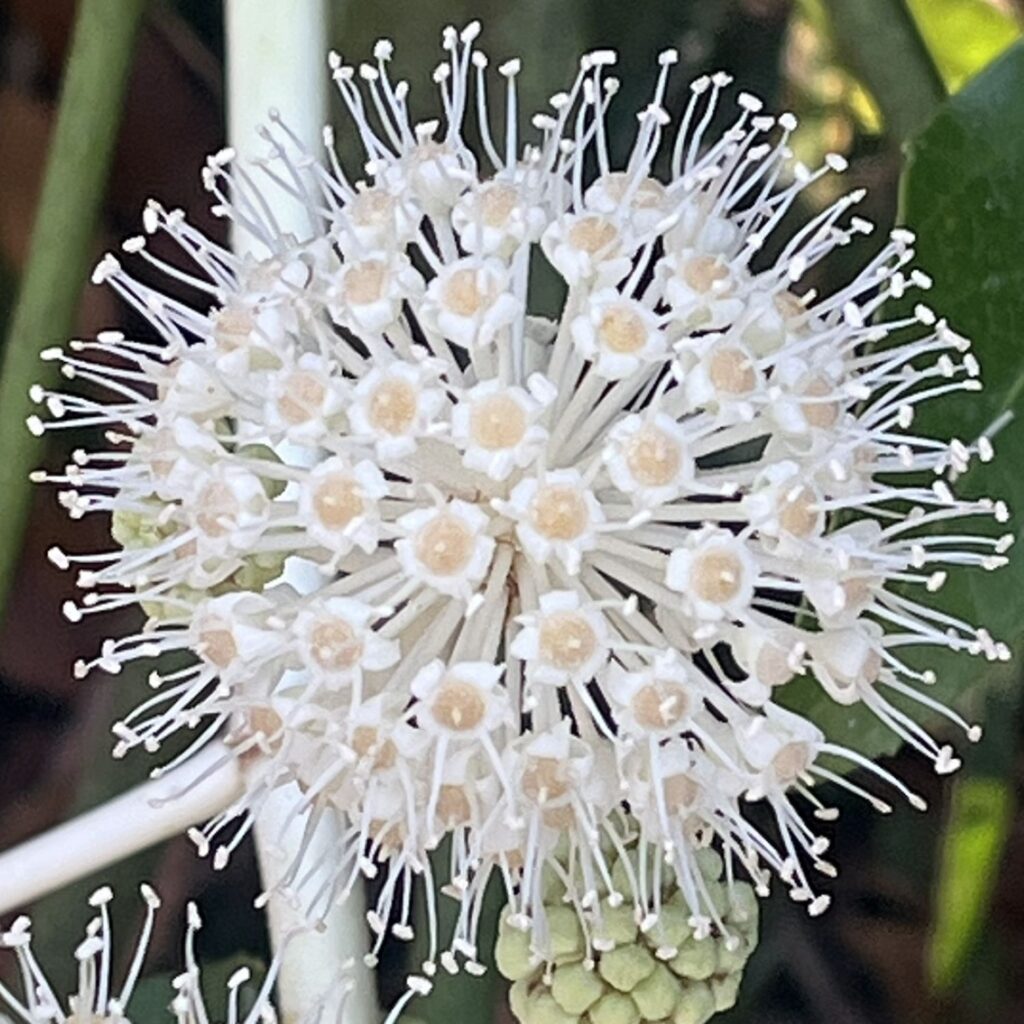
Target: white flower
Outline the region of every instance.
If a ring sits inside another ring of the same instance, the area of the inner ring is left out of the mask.
[[[381,876],[369,916],[377,953],[388,932],[409,938],[411,893],[445,834],[451,838],[445,889],[459,902],[451,934],[437,934],[434,880],[427,888],[428,972],[480,968],[477,910],[496,875],[539,964],[557,956],[545,907],[552,877],[565,883],[565,909],[591,936],[606,903],[653,930],[662,912],[657,883],[622,854],[631,838],[679,882],[696,936],[725,931],[716,895],[695,885],[695,858],[711,843],[764,894],[773,873],[815,914],[826,906],[815,876],[833,876],[816,820],[832,816],[806,783],[832,779],[884,809],[887,805],[818,761],[844,757],[921,807],[899,779],[777,704],[791,680],[804,675],[840,704],[861,703],[943,773],[957,767],[955,752],[913,719],[913,705],[942,715],[976,741],[981,731],[930,696],[929,650],[1006,660],[1010,651],[985,629],[934,608],[947,574],[999,568],[1011,543],[1002,502],[953,494],[972,462],[993,457],[991,441],[944,443],[913,428],[917,404],[981,386],[971,346],[923,303],[909,319],[884,320],[887,300],[931,283],[913,264],[913,236],[895,231],[861,272],[818,295],[801,284],[809,270],[868,226],[851,212],[861,193],[838,198],[807,231],[792,219],[801,192],[827,170],[790,171],[791,116],[768,118],[746,93],[720,139],[707,134],[727,108],[728,75],[697,78],[683,111],[663,110],[676,54],[666,53],[626,161],[616,167],[605,149],[604,113],[617,88],[610,50],[585,55],[575,81],[519,137],[517,60],[497,68],[507,120],[502,150],[488,126],[488,80],[474,25],[443,33],[445,60],[434,73],[444,120],[409,123],[408,85],[390,81],[386,40],[359,71],[332,55],[332,75],[366,153],[352,168],[301,150],[279,124],[269,128],[278,155],[249,173],[218,153],[202,174],[219,210],[257,236],[266,255],[239,259],[154,202],[145,209],[145,230],[180,248],[202,302],[194,310],[109,256],[96,271],[149,325],[146,342],[110,332],[45,355],[89,383],[90,395],[34,387],[34,432],[85,426],[101,441],[51,477],[70,516],[111,515],[117,548],[97,554],[50,550],[52,564],[75,571],[84,595],[63,608],[72,621],[139,601],[149,619],[74,666],[77,677],[153,659],[151,695],[116,726],[118,755],[198,729],[197,745],[223,725],[234,756],[247,758],[245,797],[191,835],[221,866],[270,793],[293,793],[293,812],[336,825],[339,851],[307,913],[319,919],[366,877]],[[283,235],[252,201],[240,213],[229,197],[278,187],[297,166],[308,172],[308,236]],[[545,258],[567,284],[564,308],[552,319],[531,314],[535,265]],[[133,261],[155,260],[139,238],[125,248]]]
[[[404,571],[412,578],[432,587],[443,594],[468,600],[486,574],[495,549],[495,541],[485,533],[490,519],[479,507],[457,499],[436,508],[423,508],[406,513],[395,524],[402,537],[395,543],[395,550]]]
[[[613,426],[608,435],[610,443],[604,456],[610,478],[617,488],[630,496],[639,508],[653,507],[673,501],[695,486],[695,460],[693,454],[693,439],[682,424],[664,412],[643,415],[635,414],[624,417]]]
[[[424,668],[414,677],[410,690],[419,703],[414,706],[418,723],[428,732],[456,740],[474,739],[494,730],[508,719],[507,699],[503,690],[497,686],[505,666],[478,662],[461,662],[448,666],[438,659]]]
[[[314,678],[333,688],[349,685],[363,673],[383,670],[392,667],[399,659],[399,646],[395,641],[382,638],[370,625],[379,615],[377,610],[361,601],[343,597],[328,597],[308,603],[296,617],[295,624],[300,656]]]
[[[509,257],[524,244],[537,241],[547,222],[546,212],[523,184],[501,179],[491,179],[464,193],[453,207],[452,223],[459,236],[462,247],[471,254]]]
[[[380,460],[401,458],[414,451],[419,438],[426,436],[444,404],[444,394],[435,384],[436,377],[434,367],[427,360],[414,363],[396,361],[386,367],[374,369],[366,374],[355,388],[352,402],[347,411],[353,434],[371,441]]]
[[[374,551],[379,544],[380,522],[379,501],[388,495],[388,486],[382,473],[375,463],[365,458],[353,465],[342,456],[326,459],[312,468],[299,484],[297,503],[298,518],[310,538],[339,557],[345,556],[355,545],[367,553]]]
[[[726,530],[708,526],[689,535],[682,546],[671,553],[666,572],[666,584],[680,594],[683,606],[696,620],[710,622],[744,617],[751,604],[758,575],[757,563],[747,544]]]
[[[446,265],[429,284],[419,314],[426,323],[452,343],[468,349],[495,344],[501,337],[502,329],[508,327],[521,312],[521,303],[511,290],[508,271],[501,260],[468,257]]]
[[[515,469],[528,467],[539,454],[549,434],[538,422],[544,406],[523,387],[505,386],[498,380],[487,380],[476,385],[465,393],[454,406],[452,413],[452,439],[463,453],[463,462],[468,468],[482,472],[497,482],[506,480]]]
[[[594,372],[607,379],[616,380],[631,376],[645,365],[658,359],[666,351],[666,342],[655,314],[641,302],[625,298],[615,288],[599,289],[591,295],[584,312],[573,321],[571,330],[576,348],[581,356],[594,362]]]
[[[328,307],[335,322],[357,332],[366,331],[374,334],[385,331],[398,321],[403,301],[418,301],[424,288],[422,278],[404,254],[383,250],[368,253],[357,260],[344,261],[336,281],[328,291]]]
[[[525,663],[527,678],[546,685],[564,686],[583,683],[595,677],[607,661],[610,651],[607,623],[601,610],[581,600],[579,593],[574,591],[551,591],[541,596],[539,610],[527,618],[527,623],[514,639],[511,652]]]
[[[577,572],[584,553],[597,547],[597,526],[604,522],[605,516],[600,504],[577,470],[557,470],[547,472],[538,477],[521,480],[512,490],[504,510],[516,521],[516,533],[523,548],[531,559],[541,563],[557,558],[573,575]]]

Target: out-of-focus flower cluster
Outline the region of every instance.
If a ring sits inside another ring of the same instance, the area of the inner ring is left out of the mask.
[[[32,926],[29,917],[19,916],[0,937],[0,949],[11,950],[17,961],[21,982],[21,995],[0,984],[0,1006],[5,1006],[24,1024],[125,1024],[131,1019],[130,1002],[142,974],[160,899],[149,885],[140,887],[147,912],[122,984],[116,988],[114,973],[118,960],[113,937],[109,907],[114,892],[105,885],[89,896],[89,905],[96,911],[74,953],[78,971],[77,991],[63,999],[58,995],[32,950]],[[168,990],[168,1009],[176,1024],[209,1024],[210,1017],[202,991],[200,970],[194,942],[202,923],[196,906],[189,903],[184,951],[185,969],[173,978]],[[274,1024],[278,1018],[269,997],[277,971],[275,965],[256,994],[246,991],[250,973],[245,967],[233,973],[229,981],[225,1024]],[[342,1007],[348,988],[342,981],[326,993]],[[304,1024],[318,1024],[320,1017],[311,1019]],[[248,1005],[241,1006],[242,997]]]
[[[872,226],[856,215],[857,191],[799,225],[790,217],[803,190],[842,161],[811,171],[791,160],[792,116],[770,116],[721,74],[697,79],[681,112],[661,105],[677,54],[667,51],[626,159],[613,165],[605,115],[618,87],[608,50],[585,55],[576,80],[518,137],[517,60],[491,70],[470,28],[444,32],[439,121],[411,123],[406,85],[389,77],[390,43],[357,68],[332,55],[333,76],[366,152],[355,177],[336,158],[330,132],[321,161],[272,119],[266,160],[249,167],[220,152],[203,172],[218,212],[255,240],[253,255],[236,256],[154,201],[124,257],[106,256],[95,271],[149,322],[145,338],[109,333],[48,355],[82,385],[69,394],[37,389],[51,428],[102,428],[106,444],[76,455],[59,480],[69,514],[112,513],[117,549],[99,554],[51,553],[55,564],[76,569],[85,596],[65,609],[71,620],[139,602],[150,617],[139,633],[110,639],[79,674],[153,658],[152,693],[117,728],[120,752],[196,730],[189,751],[222,729],[248,768],[247,796],[195,835],[222,865],[272,790],[297,782],[296,818],[335,819],[343,839],[325,862],[299,856],[283,887],[316,870],[325,880],[308,909],[316,917],[368,877],[379,876],[372,930],[410,938],[413,882],[426,880],[430,953],[423,969],[480,970],[476,935],[485,885],[496,872],[508,890],[508,926],[523,931],[538,962],[551,958],[566,911],[580,922],[574,954],[589,964],[608,920],[634,919],[650,939],[662,917],[731,951],[748,940],[728,908],[744,877],[762,894],[773,874],[815,915],[828,905],[815,878],[835,873],[814,822],[834,816],[813,787],[832,779],[886,806],[834,772],[829,757],[851,760],[920,806],[904,784],[775,701],[792,679],[809,673],[835,702],[864,704],[944,773],[959,763],[906,709],[939,711],[976,739],[980,731],[929,698],[928,647],[1002,659],[1008,652],[982,629],[937,610],[933,597],[950,569],[998,567],[1010,540],[973,524],[1007,519],[1001,502],[955,497],[950,482],[992,446],[915,432],[918,405],[980,386],[970,346],[925,304],[887,321],[882,307],[931,282],[912,265],[913,236],[896,230],[850,283],[822,296],[804,285],[809,270]],[[309,229],[298,236],[277,227],[272,192],[308,210]],[[560,284],[563,308],[555,320],[531,313],[543,278]],[[437,936],[434,892],[460,901],[454,935]],[[711,884],[700,867],[710,846],[725,860],[725,882]],[[654,938],[653,958],[675,970],[676,944]],[[445,877],[435,878],[429,854],[450,839]],[[487,91],[498,81],[505,115],[491,118]],[[156,270],[173,280],[176,298],[149,283]],[[554,916],[549,896],[552,876],[564,888]]]

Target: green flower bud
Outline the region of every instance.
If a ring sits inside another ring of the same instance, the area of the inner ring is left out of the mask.
[[[628,903],[624,903],[616,907],[609,906],[606,901],[601,908],[601,917],[600,924],[595,924],[594,934],[597,938],[606,939],[618,945],[635,942],[638,932],[634,907]]]
[[[715,971],[716,975],[725,975],[741,971],[749,957],[751,950],[747,942],[740,936],[736,936],[739,944],[731,951],[725,942],[720,941],[716,943],[716,957],[717,961]]]
[[[529,977],[537,970],[537,965],[532,959],[529,934],[510,926],[503,915],[499,928],[499,933],[495,948],[495,959],[497,967],[503,976],[516,982]]]
[[[641,1024],[642,1019],[639,1009],[630,996],[617,992],[608,992],[590,1011],[590,1024]]]
[[[561,905],[546,908],[550,937],[552,959],[557,963],[564,960],[579,959],[583,957],[585,950],[585,943],[581,925],[575,909],[568,906]]]
[[[710,984],[716,1011],[723,1011],[735,1005],[743,973],[737,972],[714,977],[710,980]]]
[[[522,1022],[526,1021],[529,1007],[530,983],[523,978],[514,982],[509,990],[509,1006],[516,1020]]]
[[[601,955],[598,967],[601,976],[612,986],[621,992],[629,992],[641,981],[649,976],[655,970],[656,962],[647,948],[639,943],[619,946]]]
[[[692,929],[688,922],[690,915],[689,909],[684,905],[677,903],[667,903],[662,906],[657,922],[649,934],[649,938],[653,938],[657,943],[659,947],[680,949],[692,936]]]
[[[680,948],[678,953],[671,962],[671,968],[676,975],[699,981],[707,979],[715,972],[717,961],[716,942],[709,937],[701,940],[690,937]]]
[[[672,1024],[703,1024],[711,1018],[716,1011],[715,1001],[710,986],[701,982],[697,982],[685,987],[679,1000],[676,1005],[672,1018]]]
[[[556,969],[553,973],[551,992],[557,1003],[568,1013],[578,1016],[586,1012],[605,992],[605,987],[597,972],[593,969],[587,970],[582,963],[565,965]]]
[[[652,973],[633,988],[630,994],[637,1006],[644,1021],[660,1021],[670,1017],[682,991],[682,983],[664,963],[658,963]]]
[[[529,995],[526,1012],[522,1019],[524,1024],[579,1024],[578,1016],[568,1013],[559,1006],[550,992],[540,987]]]

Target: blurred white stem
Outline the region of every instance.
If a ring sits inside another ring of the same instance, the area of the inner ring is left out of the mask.
[[[229,142],[241,160],[264,155],[267,147],[255,130],[272,108],[311,152],[318,152],[326,119],[327,71],[327,13],[325,0],[228,0],[226,7]],[[326,987],[337,980],[346,961],[355,958],[356,987],[347,1005],[346,1022],[370,1024],[378,1019],[371,978],[361,964],[366,942],[365,909],[358,888],[343,906],[332,910],[320,931],[302,931],[303,915],[288,899],[274,893],[268,904],[268,923],[275,950],[289,937],[278,983],[281,1012],[286,1023],[296,1022],[320,1004]],[[302,817],[283,826],[299,794],[296,788],[286,787],[274,792],[256,822],[255,837],[264,885],[270,890],[298,853],[306,822]],[[281,227],[301,239],[309,234],[308,214],[300,204],[268,188],[266,196]],[[308,567],[293,558],[286,566],[284,578],[302,593],[321,582],[315,569],[311,582]],[[309,864],[339,840],[325,821],[303,854]],[[301,908],[304,892],[314,892],[324,878],[313,876],[296,901]],[[245,250],[251,241],[237,233],[233,241],[237,250]],[[288,452],[292,460],[300,453]]]
[[[243,793],[242,776],[236,760],[219,741],[211,743],[180,767],[119,796],[0,855],[0,915],[172,837],[222,811]]]

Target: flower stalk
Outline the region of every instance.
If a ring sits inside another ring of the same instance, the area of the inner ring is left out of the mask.
[[[327,82],[321,58],[326,49],[327,15],[325,0],[305,0],[296,6],[253,0],[229,0],[225,7],[227,50],[229,144],[244,160],[261,156],[267,147],[258,130],[271,110],[279,111],[297,137],[312,150],[318,149],[327,106]],[[362,903],[356,896],[327,914],[319,931],[302,930],[306,920],[301,910],[275,887],[302,848],[314,862],[337,838],[329,822],[321,821],[308,844],[305,835],[308,816],[289,814],[295,803],[294,784],[269,795],[254,827],[260,870],[267,892],[267,920],[275,953],[287,945],[278,979],[280,1008],[285,1021],[298,1020],[315,1009],[327,986],[350,960],[356,983],[347,1006],[352,1022],[367,1022],[377,1018],[371,979],[362,964],[364,923]],[[282,228],[303,237],[311,228],[305,206],[282,193],[274,197],[271,212]],[[282,580],[304,593],[317,586],[319,574],[298,560],[288,561]],[[259,247],[255,239],[234,225],[234,251],[244,253]],[[305,889],[316,892],[322,871],[307,876]]]
[[[86,877],[166,839],[173,837],[223,810],[243,793],[240,764],[222,744],[214,741],[185,764],[143,784],[102,805],[0,854],[0,914],[4,914],[77,880]]]

